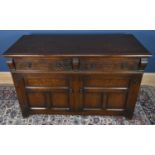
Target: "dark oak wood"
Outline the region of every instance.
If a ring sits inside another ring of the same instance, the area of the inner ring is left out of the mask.
[[[133,35],[118,34],[96,35],[71,35],[73,34],[68,35],[64,34],[65,35],[25,35],[20,38],[17,42],[6,51],[5,55],[8,56],[44,56],[48,55],[48,57],[54,55],[61,56],[59,55],[70,56],[68,55],[73,56],[71,55],[78,56],[82,55],[89,56],[87,55],[96,56],[104,56],[102,55],[109,56],[116,55],[135,56],[146,56],[150,55],[146,49],[141,45]]]
[[[134,36],[123,34],[117,34],[113,35],[30,35],[21,37],[17,42],[4,53],[4,56],[8,58],[7,62],[12,74],[18,97],[23,116],[26,117],[30,114],[63,114],[67,115],[69,114],[92,115],[123,115],[129,118],[132,118],[133,113],[136,102],[143,73],[146,66],[151,55],[137,40]]]

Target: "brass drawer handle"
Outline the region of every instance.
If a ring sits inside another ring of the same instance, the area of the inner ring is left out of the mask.
[[[80,63],[79,58],[73,58],[72,61],[72,68],[75,72],[76,71],[79,69],[79,65]]]

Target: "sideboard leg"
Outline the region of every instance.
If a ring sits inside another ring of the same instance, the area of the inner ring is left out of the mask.
[[[27,118],[29,115],[29,111],[26,107],[23,111],[22,109],[22,114],[23,118]]]
[[[129,115],[125,117],[129,120],[132,120],[133,116],[134,115]]]
[[[133,112],[129,111],[127,111],[125,115],[125,117],[129,120],[131,120],[133,117]]]

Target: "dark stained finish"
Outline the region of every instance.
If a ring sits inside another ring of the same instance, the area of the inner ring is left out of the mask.
[[[51,56],[55,55],[59,56],[78,55],[76,56],[85,55],[85,56],[92,55],[97,56],[104,55],[108,56],[115,55],[119,55],[140,56],[146,56],[150,55],[146,49],[141,45],[133,35],[125,34],[112,34],[110,35],[26,35],[22,37],[10,48],[9,48],[5,54],[5,56],[48,56],[46,55]]]
[[[63,114],[98,115],[123,115],[131,119],[132,117],[144,69],[148,63],[148,59],[151,55],[132,35],[117,34],[113,35],[34,35],[24,36],[20,39],[10,48],[3,55],[8,58],[7,61],[9,67],[12,74],[18,97],[23,116],[26,117],[30,114]]]

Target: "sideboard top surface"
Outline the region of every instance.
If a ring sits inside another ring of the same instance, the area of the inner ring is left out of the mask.
[[[60,34],[58,35],[24,35],[3,54],[3,55],[7,57],[20,56],[53,56],[90,56],[134,56],[151,56],[151,55],[143,46],[133,35],[127,34],[115,34],[93,35],[89,35],[91,34],[83,35]]]

